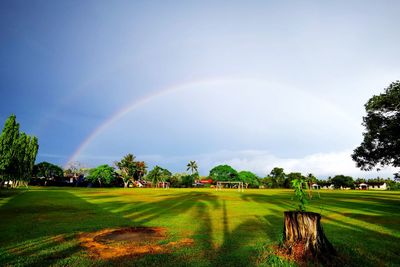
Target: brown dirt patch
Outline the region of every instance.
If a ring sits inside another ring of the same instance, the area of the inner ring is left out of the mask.
[[[305,244],[301,243],[291,245],[291,248],[289,249],[282,246],[271,246],[271,253],[276,256],[289,262],[293,262],[297,264],[297,265],[301,267],[318,266],[342,266],[346,265],[346,260],[340,255],[321,255],[321,257],[315,257],[309,252],[304,251]]]
[[[308,262],[306,261],[307,257],[312,258],[312,255],[309,255],[305,254],[304,249],[304,244],[300,243],[292,246],[290,250],[286,248],[280,246],[276,246],[272,248],[274,249],[276,255],[289,261],[293,261],[297,263],[301,266]]]
[[[193,244],[193,240],[191,239],[185,238],[178,241],[164,244],[159,243],[167,238],[165,228],[155,227],[136,227],[134,228],[104,229],[96,232],[88,233],[83,233],[78,236],[81,246],[87,249],[90,257],[94,258],[109,259],[128,256],[140,256],[146,254],[156,254],[169,253],[172,249],[184,246],[189,246]]]

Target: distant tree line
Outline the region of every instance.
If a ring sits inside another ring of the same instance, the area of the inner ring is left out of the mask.
[[[168,187],[183,188],[202,186],[209,187],[215,185],[217,181],[230,181],[243,182],[245,188],[293,188],[293,180],[298,179],[304,179],[310,188],[314,183],[321,187],[348,188],[354,189],[360,184],[365,182],[371,185],[379,185],[385,182],[393,190],[400,189],[400,183],[390,179],[376,178],[367,180],[362,178],[353,179],[351,176],[338,175],[324,179],[318,179],[312,174],[303,175],[301,172],[295,172],[285,173],[284,168],[274,167],[269,174],[264,177],[260,177],[249,171],[237,171],[229,165],[218,165],[211,169],[208,176],[200,176],[198,172],[198,167],[196,161],[190,161],[187,166],[186,172],[178,173],[172,173],[167,169],[156,165],[148,172],[146,162],[136,160],[136,157],[132,154],[128,154],[119,161],[115,162],[113,166],[103,164],[91,169],[82,167],[78,168],[81,165],[77,163],[71,164],[67,169],[63,170],[58,166],[45,162],[40,163],[34,166],[34,168],[32,184],[47,185],[89,186],[106,187],[135,187],[140,186],[158,187],[163,183],[168,183]],[[206,184],[198,183],[202,180],[209,180],[213,180],[211,184]]]

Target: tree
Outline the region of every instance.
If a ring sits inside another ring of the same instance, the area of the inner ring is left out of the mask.
[[[254,187],[258,187],[259,185],[259,181],[257,175],[249,171],[240,171],[238,174],[238,176],[239,180],[245,184],[246,188],[248,188],[248,186]]]
[[[136,180],[140,180],[147,172],[147,167],[144,161],[135,161],[136,157],[132,154],[128,154],[122,158],[121,161],[117,162],[114,163],[116,167],[120,170],[120,173],[124,183],[124,187],[128,187],[129,182],[133,182],[132,183]]]
[[[144,177],[143,176],[147,174],[147,166],[144,161],[139,161],[137,162],[136,163],[136,171],[134,175],[135,180],[140,180]]]
[[[400,80],[392,83],[386,88],[382,94],[372,96],[365,105],[365,109],[367,114],[363,119],[363,126],[365,127],[365,131],[363,134],[363,140],[359,147],[354,150],[352,157],[358,167],[364,170],[371,170],[376,166],[387,166],[400,167]]]
[[[197,161],[189,161],[189,163],[187,165],[187,171],[190,171],[192,175],[193,174],[198,172],[198,166],[196,162]]]
[[[113,182],[114,182],[116,177],[115,174],[114,168],[106,164],[104,164],[90,170],[89,174],[86,178],[86,180],[93,183],[98,182],[101,188],[104,185],[109,185]]]
[[[301,173],[297,172],[292,172],[288,174],[287,174],[284,180],[283,187],[288,188],[292,188],[293,186],[293,181],[297,179],[301,179],[301,181],[305,180]]]
[[[271,170],[269,177],[273,180],[276,185],[276,187],[282,188],[284,186],[285,178],[286,180],[286,175],[283,168],[275,167]]]
[[[181,177],[181,185],[184,187],[192,187],[195,182],[195,181],[198,177],[197,173],[193,174],[187,174]]]
[[[331,180],[331,181],[335,187],[336,188],[341,188],[341,187],[345,188],[349,187],[350,188],[354,188],[354,181],[352,177],[348,176],[340,175],[335,175]]]
[[[152,185],[156,185],[157,188],[159,183],[160,182],[165,182],[172,174],[171,172],[166,169],[162,168],[158,166],[156,166],[147,174],[146,178],[154,184]]]
[[[219,181],[237,181],[238,179],[238,175],[237,171],[230,166],[228,165],[219,165],[210,170],[209,176],[214,180]]]
[[[128,187],[129,182],[133,182],[135,174],[137,170],[137,165],[135,161],[135,156],[132,155],[134,154],[128,154],[122,158],[120,162],[115,162],[116,167],[120,170],[120,173],[124,183],[124,188]]]
[[[63,169],[60,167],[56,165],[52,164],[48,162],[41,162],[33,166],[33,175],[36,177],[52,178],[56,178],[63,177]]]
[[[188,174],[185,173],[175,173],[168,178],[167,182],[171,183],[170,184],[170,187],[180,187],[182,184],[182,177]]]
[[[16,153],[16,146],[17,140],[19,136],[19,125],[16,121],[16,115],[11,115],[6,121],[4,127],[0,136],[0,177],[2,184],[6,180],[10,178],[9,175],[9,171],[14,157]]]
[[[15,115],[11,115],[6,121],[2,132],[0,136],[0,186],[7,180],[12,181],[12,186],[15,187],[22,183],[28,184],[27,183],[30,178],[39,147],[38,144],[38,139],[19,131],[19,124],[17,123]]]

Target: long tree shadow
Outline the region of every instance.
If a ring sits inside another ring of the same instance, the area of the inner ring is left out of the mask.
[[[190,212],[192,219],[187,227],[199,229],[197,231],[186,236],[193,238],[195,243],[191,246],[178,248],[170,253],[166,254],[148,255],[138,258],[133,258],[126,256],[112,259],[107,261],[106,265],[153,266],[210,266],[210,259],[214,254],[215,246],[213,242],[213,234],[212,221],[209,215],[211,209],[219,209],[220,207],[217,196],[206,192],[187,192],[172,196],[167,194],[168,198],[154,202],[148,203],[142,203],[131,209],[125,209],[123,213],[125,217],[133,219],[134,224],[142,225],[146,223],[154,224],[159,218],[174,217]],[[111,205],[120,205],[119,201]]]
[[[107,210],[122,210],[116,213],[119,215],[131,220],[134,225],[152,225],[158,218],[175,218],[184,214],[190,211],[194,208],[199,208],[201,209],[205,206],[209,206],[215,209],[219,208],[220,204],[217,196],[214,195],[207,192],[189,192],[185,193],[180,193],[172,195],[168,195],[161,200],[148,202],[134,202],[126,203],[126,201],[122,200],[109,201],[103,204],[99,204],[99,207],[102,207]]]
[[[343,259],[342,266],[400,266],[400,258],[398,254],[400,247],[398,244],[399,239],[391,235],[368,229],[357,224],[352,224],[336,219],[330,218],[324,220],[324,228],[326,231],[328,237]]]
[[[399,206],[400,202],[395,194],[392,196],[388,197],[380,192],[372,192],[366,195],[361,194],[358,192],[346,192],[345,194],[341,193],[333,193],[323,194],[321,198],[314,197],[310,204],[309,208],[316,212],[323,211],[323,215],[322,224],[329,239],[338,250],[343,259],[338,258],[338,266],[396,266],[400,264],[400,258],[398,254],[400,247],[398,244],[399,229]],[[248,201],[250,200],[267,203],[275,205],[275,209],[270,209],[273,215],[267,215],[265,219],[269,225],[283,225],[283,219],[282,208],[292,209],[291,205],[286,205],[285,196],[249,194],[251,195],[243,195],[243,199]],[[281,227],[278,231],[267,231],[270,240],[274,240],[278,243],[282,229]],[[282,217],[277,216],[274,214],[282,214]],[[382,232],[382,228],[387,230]],[[377,252],[376,248],[380,248]]]
[[[35,265],[45,266],[54,264],[60,262],[81,250],[79,244],[75,238],[76,233],[96,230],[108,227],[114,227],[131,226],[131,221],[118,215],[107,212],[100,208],[68,192],[61,190],[54,191],[34,190],[16,196],[5,205],[0,208],[1,219],[0,222],[0,265],[37,266]]]
[[[209,194],[187,193],[191,201],[196,200],[195,204],[188,205],[182,196],[173,197],[156,203],[152,203],[154,207],[146,207],[140,214],[136,214],[135,218],[142,216],[148,218],[148,214],[153,214],[155,219],[162,212],[156,207],[170,200],[183,202],[183,204],[174,204],[172,211],[174,215],[177,211],[182,210],[180,205],[184,206],[183,212],[192,210],[193,222],[196,226],[197,230],[191,235],[195,242],[194,246],[189,249],[182,248],[172,253],[171,256],[159,255],[148,255],[139,259],[135,259],[133,264],[131,258],[127,257],[118,258],[108,261],[108,264],[143,266],[158,266],[159,262],[163,266],[256,266],[257,249],[254,242],[256,240],[268,240],[276,237],[276,231],[270,235],[271,228],[279,228],[278,219],[271,215],[267,221],[263,218],[249,219],[240,224],[232,230],[230,230],[229,211],[225,200],[222,200],[222,205],[216,201],[217,197],[213,196],[210,198]],[[213,227],[213,220],[211,213],[216,211],[221,212],[221,218],[222,244],[218,244],[215,238],[219,233]],[[196,199],[190,198],[195,195],[199,196]],[[211,198],[215,203],[209,204]],[[260,247],[264,243],[259,243]],[[170,262],[173,258],[173,264]]]
[[[222,196],[207,192],[178,192],[157,197],[152,201],[128,201],[112,196],[91,196],[90,199],[100,200],[95,205],[89,199],[64,190],[35,190],[13,198],[10,202],[0,208],[0,265],[40,266],[55,265],[93,265],[170,266],[256,266],[258,247],[267,244],[277,243],[282,232],[283,222],[283,210],[292,209],[287,194],[243,194],[235,197],[250,203],[269,204],[261,215],[253,215],[248,219],[236,217],[242,216],[242,212],[235,212],[235,201],[231,202]],[[192,247],[179,247],[168,253],[148,255],[138,258],[121,257],[106,261],[94,262],[85,255],[75,237],[77,233],[95,231],[99,229],[142,225],[153,226],[165,226],[169,232],[180,236],[175,238],[190,237],[195,240]],[[378,232],[331,218],[322,222],[331,241],[343,251],[353,246],[369,231],[371,247],[363,243],[360,248],[351,250],[355,258],[366,257],[359,262],[382,265],[382,262],[366,255],[379,245],[390,247],[377,255],[394,257],[393,262],[400,265],[400,259],[394,253],[397,249],[395,236],[382,235]],[[346,200],[332,203],[333,208],[342,208]],[[354,242],[346,243],[350,239],[337,236],[338,231],[345,236],[354,236]],[[378,198],[373,200],[379,202],[371,210],[378,209],[386,202],[380,203]],[[390,207],[385,212],[390,212],[394,209]],[[327,209],[328,213],[336,211]],[[386,239],[382,243],[380,237]]]
[[[0,224],[1,233],[0,238],[0,265],[45,266],[69,262],[74,259],[80,264],[85,257],[75,235],[80,232],[89,232],[107,228],[147,225],[162,221],[166,217],[175,217],[190,211],[196,210],[195,219],[200,221],[207,220],[203,211],[212,208],[219,208],[218,197],[206,192],[197,192],[181,193],[153,202],[132,202],[127,205],[126,201],[110,201],[111,197],[107,198],[105,203],[94,204],[83,199],[74,194],[64,190],[50,190],[45,189],[29,191],[22,197],[17,196],[7,205],[0,208],[1,219]],[[206,222],[200,225],[203,229],[203,237],[198,237],[202,244],[208,242],[211,234],[211,224]],[[149,266],[149,258],[153,262],[158,262],[159,256],[150,255],[134,260],[135,264]],[[120,258],[108,262],[117,265],[132,265],[132,259],[120,262]],[[199,252],[210,250],[213,242],[209,242],[207,246],[200,246],[196,248]],[[126,205],[122,212],[111,212],[112,209]],[[188,260],[181,256],[181,264],[186,264]],[[88,264],[92,261],[87,259]],[[180,260],[176,259],[175,264]]]

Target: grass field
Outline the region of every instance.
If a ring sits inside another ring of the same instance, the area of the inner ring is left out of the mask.
[[[243,194],[233,190],[217,191],[209,189],[108,189],[64,188],[31,188],[27,190],[0,190],[0,265],[39,266],[55,265],[84,266],[92,265],[101,266],[116,265],[151,266],[248,266],[262,265],[267,266],[280,261],[268,255],[268,247],[278,243],[282,237],[283,211],[293,209],[292,190],[246,190]],[[319,199],[316,194],[308,209],[322,214],[322,223],[326,234],[335,247],[350,266],[400,266],[400,192],[348,191],[321,191]],[[166,227],[168,235],[166,242],[187,238],[194,239],[194,245],[178,248],[171,253],[154,254],[133,258],[122,257],[105,260],[90,258],[85,250],[79,244],[77,235],[82,232],[91,232],[105,228],[124,227],[126,226],[151,226]]]

